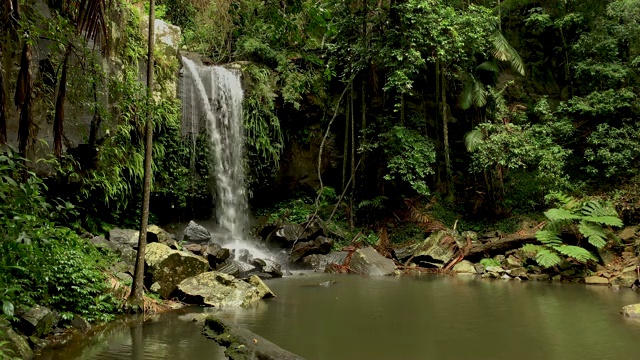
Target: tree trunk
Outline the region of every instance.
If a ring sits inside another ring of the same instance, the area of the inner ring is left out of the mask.
[[[71,44],[68,44],[65,53],[63,62],[62,71],[58,93],[56,99],[54,121],[53,125],[54,129],[54,153],[57,158],[60,159],[62,151],[62,143],[64,119],[64,105],[66,98],[66,89],[67,79],[68,61],[71,54]]]
[[[465,255],[465,259],[472,261],[477,261],[481,259],[485,256],[493,256],[499,254],[503,254],[507,251],[519,248],[526,244],[534,244],[538,242],[534,234],[526,234],[522,235],[514,234],[501,239],[484,244],[474,246],[470,248],[468,253]]]
[[[350,106],[350,102],[346,100],[345,119],[344,143],[343,150],[343,154],[342,185],[342,190],[346,189],[347,173],[348,162],[349,136],[349,128]]]
[[[445,178],[447,193],[447,198],[450,202],[454,200],[453,185],[453,177],[452,166],[450,158],[449,136],[448,125],[448,106],[446,97],[446,78],[444,65],[441,61],[441,68],[440,72],[442,84],[441,85],[441,101],[443,133],[443,142],[445,162],[445,168],[446,180]]]
[[[22,157],[26,158],[26,153],[28,145],[32,141],[33,129],[32,104],[32,88],[31,59],[31,46],[25,41],[22,51],[15,95],[14,100],[15,105],[20,108],[19,128],[18,131],[19,152]]]
[[[152,168],[153,116],[152,104],[153,100],[153,80],[154,70],[153,49],[154,51],[155,0],[150,0],[149,17],[148,44],[147,75],[147,93],[148,111],[146,123],[145,158],[144,161],[144,177],[142,210],[138,248],[133,282],[131,292],[129,299],[130,303],[135,306],[143,306],[143,283],[144,263],[147,234]]]
[[[6,100],[5,83],[3,73],[3,69],[0,68],[0,146],[5,144],[7,140],[6,129]],[[0,59],[4,56],[3,52],[4,50],[2,44],[0,44]]]
[[[353,184],[351,188],[350,207],[350,227],[353,229],[355,225],[355,217],[353,205],[354,195],[356,183],[355,150],[356,146],[355,137],[356,128],[355,130],[355,117],[354,100],[355,94],[353,84],[353,80],[351,80],[351,100],[350,98],[351,106],[351,169],[351,176],[353,180]]]

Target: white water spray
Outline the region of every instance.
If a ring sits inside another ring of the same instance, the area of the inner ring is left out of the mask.
[[[210,153],[213,160],[216,185],[216,217],[220,228],[228,231],[234,248],[238,249],[247,237],[248,210],[244,168],[244,131],[242,113],[243,92],[239,74],[223,67],[211,66],[199,66],[192,61],[182,57],[185,70],[181,95],[183,106],[183,123],[188,127],[194,141],[199,129],[200,119],[205,118],[211,146]]]

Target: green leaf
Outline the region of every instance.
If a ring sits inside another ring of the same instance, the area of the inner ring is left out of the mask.
[[[538,251],[535,257],[536,262],[541,266],[546,268],[554,266],[559,264],[562,260],[557,253],[545,248]]]
[[[599,249],[603,247],[607,244],[607,236],[601,226],[597,224],[593,224],[586,221],[581,221],[579,225],[579,230],[588,240],[592,245]]]
[[[526,254],[531,257],[535,256],[543,247],[539,245],[530,244],[526,244],[522,246],[521,250]]]
[[[483,136],[482,131],[478,129],[475,129],[470,131],[465,135],[464,139],[465,145],[467,149],[469,152],[473,152],[478,149],[483,140]]]
[[[574,214],[568,210],[562,209],[553,208],[544,213],[546,217],[550,220],[554,221],[559,220],[580,219],[579,215]]]
[[[587,221],[594,222],[600,224],[612,226],[617,227],[621,227],[624,225],[621,219],[615,216],[586,216],[582,218]]]
[[[536,232],[535,236],[537,240],[539,240],[542,244],[552,246],[562,245],[562,240],[559,236],[559,234],[553,231],[545,230],[541,230],[537,232]]]
[[[562,254],[566,256],[571,257],[580,262],[584,263],[590,260],[597,261],[594,255],[587,250],[579,246],[565,245],[560,246],[554,247],[555,250]]]
[[[2,302],[2,306],[3,312],[7,317],[13,317],[14,315],[14,306],[12,302],[6,300]]]

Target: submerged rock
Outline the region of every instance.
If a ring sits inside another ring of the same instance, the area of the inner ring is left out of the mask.
[[[633,305],[628,305],[623,307],[621,313],[623,315],[627,317],[631,317],[636,318],[640,317],[640,304],[631,304]]]
[[[307,268],[312,269],[319,272],[324,272],[328,265],[334,264],[339,265],[343,265],[349,253],[345,251],[338,251],[336,252],[331,252],[325,255],[315,254],[307,256],[301,259],[300,263]]]
[[[392,275],[396,269],[393,260],[386,258],[381,255],[372,247],[367,247],[365,248],[356,250],[353,255],[350,262],[350,268],[355,272],[362,275],[374,276],[383,275]]]
[[[590,276],[583,279],[585,280],[585,284],[590,285],[609,285],[609,280],[605,278],[597,276]]]
[[[147,246],[145,257],[145,262],[148,268],[147,270],[151,277],[151,283],[157,283],[156,290],[163,298],[168,298],[180,282],[187,278],[200,274],[209,270],[209,263],[203,258],[192,254],[188,252],[173,250],[164,244],[156,243],[152,243]]]
[[[227,308],[244,307],[253,303],[272,293],[265,284],[261,282],[260,289],[246,281],[239,280],[230,275],[214,271],[209,271],[183,280],[177,287],[179,291],[185,298],[186,303],[201,304],[218,308]],[[256,282],[257,277],[252,281]]]
[[[194,243],[200,243],[207,242],[212,238],[208,230],[202,226],[198,224],[191,220],[184,231],[184,241]]]

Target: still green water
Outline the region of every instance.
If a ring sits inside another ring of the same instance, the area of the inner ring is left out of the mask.
[[[222,317],[230,319],[281,346],[310,360],[375,359],[640,359],[640,323],[631,322],[618,315],[622,306],[640,302],[640,294],[629,290],[612,291],[608,288],[569,284],[506,281],[435,275],[369,278],[353,276],[334,276],[317,274],[267,281],[278,297],[245,310],[217,313]],[[185,320],[189,316],[176,313],[161,316],[154,321],[108,334],[81,352],[58,352],[59,359],[223,359],[220,347],[200,335],[200,327]],[[336,284],[326,287],[313,285],[325,280],[335,280]]]

